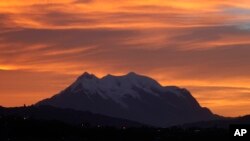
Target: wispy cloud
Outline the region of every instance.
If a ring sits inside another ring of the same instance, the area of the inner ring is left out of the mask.
[[[121,74],[133,71],[152,76],[165,85],[194,86],[190,88],[204,106],[210,106],[217,112],[227,115],[234,114],[229,110],[223,111],[221,107],[232,107],[236,105],[247,105],[246,101],[250,96],[241,90],[233,89],[231,93],[229,87],[243,87],[248,89],[250,84],[249,59],[250,46],[249,14],[250,5],[249,0],[241,0],[241,2],[212,0],[208,1],[192,0],[180,0],[172,1],[158,0],[136,1],[114,0],[62,0],[44,1],[32,0],[24,3],[17,0],[11,0],[7,2],[0,2],[0,71],[0,78],[4,77],[9,82],[4,85],[5,87],[22,84],[23,90],[9,91],[5,89],[0,90],[0,97],[7,99],[7,93],[19,96],[26,92],[30,94],[39,92],[28,88],[33,76],[45,86],[40,89],[48,87],[46,80],[38,76],[44,76],[56,82],[70,83],[68,82],[84,71],[89,71],[101,76],[108,73]],[[47,94],[40,94],[39,98],[54,94],[62,88],[56,83],[56,90],[50,87]],[[11,75],[19,77],[20,83],[13,84]],[[238,98],[236,102],[228,106],[229,101],[231,102],[234,92]],[[31,87],[39,89],[40,83],[33,83]],[[206,96],[210,92],[220,95],[213,97]],[[245,109],[237,114],[245,113],[250,109]],[[217,104],[221,101],[226,101],[223,106]],[[215,85],[219,86],[220,90],[210,87]],[[25,78],[19,76],[27,76],[30,81]],[[225,93],[230,91],[230,96]],[[34,98],[33,102],[38,99]]]

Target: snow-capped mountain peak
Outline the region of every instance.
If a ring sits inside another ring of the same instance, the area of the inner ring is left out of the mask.
[[[209,111],[201,107],[198,102],[194,99],[189,91],[175,86],[162,86],[155,80],[149,77],[137,74],[133,72],[121,76],[107,75],[101,78],[99,78],[92,74],[86,72],[78,78],[73,84],[60,93],[48,99],[39,102],[38,105],[50,105],[65,108],[71,108],[84,111],[89,111],[115,117],[125,118],[157,126],[166,126],[183,123],[209,119],[213,118],[213,114]]]
[[[89,72],[85,72],[78,78],[79,80],[84,79],[97,79],[97,77],[93,74],[87,73]]]

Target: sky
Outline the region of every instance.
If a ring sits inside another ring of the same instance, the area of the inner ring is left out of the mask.
[[[240,0],[236,1],[228,0],[221,1],[215,0],[125,0],[25,0],[25,2],[18,0],[0,0],[0,106],[19,106],[24,104],[29,105],[58,93],[73,82],[80,75],[85,72],[95,73],[99,78],[107,74],[124,75],[131,71],[152,77],[164,85],[174,85],[189,89],[202,106],[210,108],[214,113],[226,116],[238,116],[250,114],[250,0]]]

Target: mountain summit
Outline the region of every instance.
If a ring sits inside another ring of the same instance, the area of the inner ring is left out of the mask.
[[[163,127],[192,122],[210,120],[216,117],[206,108],[202,108],[188,90],[172,86],[161,86],[158,82],[151,78],[131,72],[126,75],[120,76],[107,75],[102,78],[99,78],[92,74],[86,72],[78,78],[73,84],[58,94],[48,99],[43,100],[37,103],[37,105],[49,105],[62,108],[69,108],[77,110],[86,111],[121,118],[137,121],[145,124]]]

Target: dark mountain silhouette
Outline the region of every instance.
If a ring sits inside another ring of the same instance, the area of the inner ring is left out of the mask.
[[[192,123],[190,123],[182,125],[182,127],[187,128],[195,127],[204,128],[223,128],[228,129],[230,125],[235,124],[246,124],[250,125],[250,115],[246,115],[246,116],[231,118],[226,117],[222,117],[219,119],[208,121],[203,121]]]
[[[106,126],[110,126],[119,128],[126,127],[137,127],[146,126],[137,122],[131,121],[124,119],[115,118],[101,115],[99,114],[94,114],[90,112],[76,111],[77,110],[67,109],[62,109],[50,106],[28,106],[30,107],[26,107],[6,108],[0,107],[0,117],[14,117],[21,118],[25,120],[27,119],[46,120],[50,121],[54,120],[55,121],[59,121],[70,125],[88,127]]]
[[[124,141],[132,141],[136,140],[145,141],[160,141],[173,140],[177,141],[190,140],[212,140],[214,139],[229,140],[229,133],[228,124],[249,124],[250,120],[250,116],[247,116],[235,118],[222,118],[218,120],[203,122],[192,123],[180,126],[176,126],[167,128],[156,128],[142,125],[135,122],[127,121],[89,113],[90,112],[81,112],[73,110],[56,108],[48,106],[43,106],[39,107],[35,106],[29,107],[5,108],[0,107],[0,141],[45,141],[73,141],[86,140],[95,141],[104,140],[115,141],[119,140]],[[98,126],[97,123],[104,123],[103,125],[109,122],[108,126]],[[90,124],[86,124],[86,120],[90,123],[94,123],[95,126],[90,126]],[[133,125],[125,127],[119,125],[124,125],[124,121],[126,121],[126,125]],[[80,123],[84,118],[84,126]]]
[[[206,108],[202,108],[188,90],[172,86],[162,86],[156,81],[151,78],[137,74],[133,72],[123,76],[116,76],[108,75],[99,79],[94,74],[85,73],[81,76],[70,86],[58,94],[48,99],[42,100],[35,105],[49,105],[62,108],[69,108],[82,111],[88,111],[104,115],[131,120],[154,126],[164,127],[191,122],[211,120],[217,117]]]
[[[41,120],[29,118],[24,120],[25,119],[15,116],[11,116],[9,117],[0,117],[0,140],[3,141],[98,141],[102,140],[113,141],[167,141],[169,140],[174,141],[197,140],[213,140],[218,139],[225,140],[229,140],[229,136],[228,129],[212,128],[182,128],[178,127],[162,128],[151,128],[147,127],[139,128],[125,128],[103,127],[82,127],[69,125],[59,121],[49,120]]]
[[[157,128],[144,125],[136,122],[94,114],[87,112],[78,111],[70,109],[62,109],[49,106],[31,106],[27,107],[8,108],[0,107],[0,141],[45,141],[80,141],[78,140],[95,141],[105,140],[114,141],[134,141],[138,140],[143,141],[160,141],[173,140],[177,141],[190,140],[212,140],[214,139],[229,140],[229,130],[228,126],[231,124],[250,124],[250,116],[247,116],[235,118],[224,118],[222,117],[218,120],[199,122],[181,125],[165,128]]]

